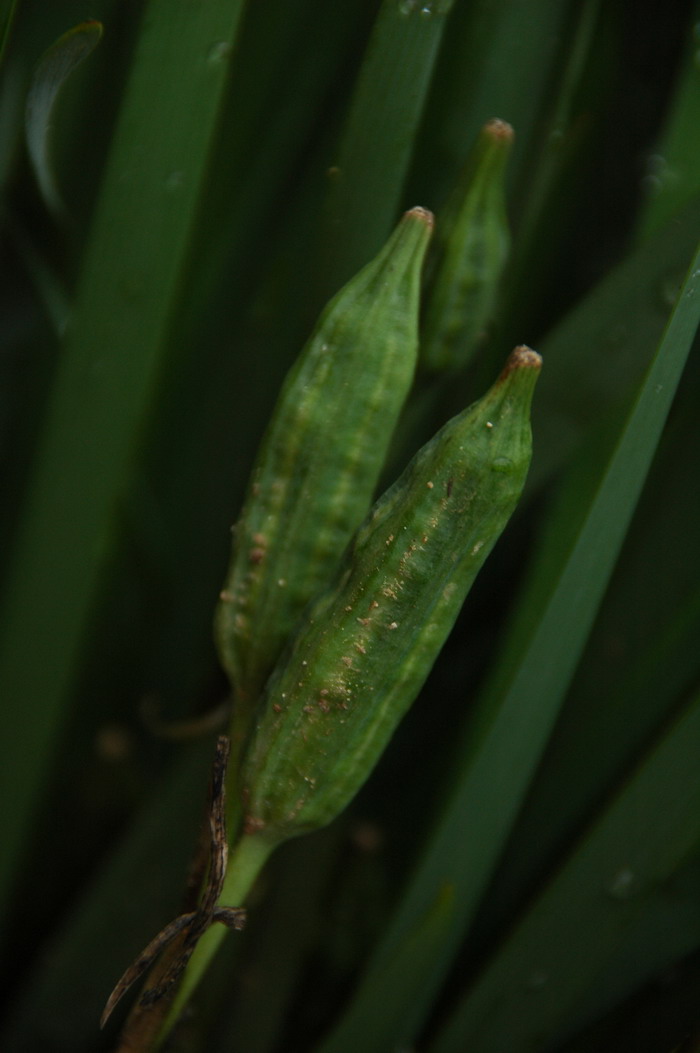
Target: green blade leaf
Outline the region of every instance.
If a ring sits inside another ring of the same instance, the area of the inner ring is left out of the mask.
[[[543,115],[549,108],[554,80],[564,49],[569,47],[569,23],[576,5],[560,0],[543,0],[524,6],[516,0],[503,0],[496,4],[456,3],[443,42],[416,159],[418,169],[426,165],[430,186],[436,190],[436,209],[465,159],[468,149],[484,122],[496,116],[508,121],[516,131],[510,182],[513,187],[541,161],[537,144]]]
[[[563,1028],[567,1035],[577,1033],[599,1019],[645,985],[666,975],[700,947],[700,917],[697,894],[700,878],[700,845],[695,844],[690,857],[666,875],[652,893],[630,906],[629,917],[630,923],[623,940],[617,943],[613,926],[604,934],[605,946],[600,958],[600,967],[595,963],[587,987],[580,1000],[576,992],[574,1007]],[[612,874],[607,890],[609,895],[617,898],[636,897],[641,892],[639,876],[626,865]],[[586,843],[577,854],[578,876],[584,876],[588,857],[593,858],[593,848]],[[660,849],[668,862],[667,846],[665,842]],[[635,840],[639,840],[639,831],[637,827]],[[619,847],[622,852],[625,847],[624,841]],[[658,809],[658,798],[653,805]]]
[[[320,300],[326,300],[378,251],[388,235],[401,203],[401,195],[425,103],[438,50],[453,0],[383,0],[359,76],[334,165],[330,172],[333,181],[329,197],[324,265]]]
[[[157,929],[175,915],[182,900],[186,872],[201,823],[212,750],[208,737],[179,756],[153,796],[138,813],[125,836],[67,914],[50,937],[44,956],[15,996],[0,1039],[5,1048],[17,1050],[51,1049],[90,1053],[96,1049],[99,1017],[110,991],[124,967]]]
[[[83,647],[92,605],[116,524],[117,506],[153,396],[154,384],[167,354],[170,315],[183,271],[227,75],[227,63],[242,7],[241,0],[193,6],[188,0],[150,0],[111,151],[72,318],[57,372],[7,582],[0,636],[0,696],[8,704],[1,767],[3,796],[14,804],[3,812],[1,886],[6,889],[28,828],[53,740],[59,729]]]
[[[58,189],[50,158],[50,132],[52,116],[63,86],[71,74],[94,49],[102,38],[103,28],[101,22],[90,20],[76,26],[61,36],[44,54],[35,68],[27,98],[25,116],[25,126],[27,146],[41,194],[49,210],[57,217],[62,217],[66,211]]]
[[[0,63],[2,62],[11,32],[14,19],[18,5],[18,0],[3,0],[0,4]]]
[[[680,389],[622,552],[552,738],[537,773],[479,915],[477,940],[502,929],[534,887],[539,877],[547,872],[615,786],[700,678],[700,655],[696,643],[700,629],[700,592],[695,567],[700,526],[700,498],[686,486],[688,464],[697,459],[696,391],[697,361]],[[539,554],[532,561],[508,634],[508,646],[499,650],[499,665],[507,677],[538,619],[590,500],[604,463],[588,444],[564,484],[545,517],[546,527],[538,541]],[[609,456],[611,435],[602,430],[601,452]]]
[[[680,215],[629,255],[588,294],[550,331],[540,350],[547,362],[533,413],[533,428],[539,440],[528,485],[537,487],[554,474],[589,433],[599,432],[601,414],[621,404],[641,383],[644,366],[664,332],[668,315],[700,236],[700,198],[696,196]]]
[[[509,682],[483,694],[462,752],[461,769],[452,794],[448,796],[429,844],[348,1011],[323,1048],[323,1053],[342,1053],[352,1047],[346,1040],[362,1020],[368,1035],[384,1011],[374,995],[374,985],[407,932],[412,919],[424,912],[445,880],[456,888],[456,921],[438,956],[423,963],[422,983],[416,984],[413,964],[404,959],[394,974],[397,987],[403,986],[405,977],[414,976],[413,983],[404,986],[404,1006],[418,1018],[420,1006],[425,1014],[469,924],[506,839],[557,716],[611,574],[652,459],[700,319],[700,254],[698,250],[647,376],[567,560]]]
[[[644,239],[666,221],[678,213],[685,204],[697,194],[700,187],[700,148],[695,130],[700,119],[700,66],[698,62],[698,20],[700,16],[700,4],[696,2],[689,18],[685,38],[685,52],[677,86],[662,135],[653,155],[648,160],[648,171],[645,185],[648,197],[638,224],[639,238]]]
[[[595,1001],[591,1006],[591,987],[599,999],[607,1001],[608,993],[599,981],[610,960],[634,938],[634,928],[646,929],[651,915],[663,908],[664,886],[700,838],[700,781],[696,762],[700,751],[700,695],[696,695],[684,714],[664,736],[536,902],[430,1047],[431,1053],[458,1053],[467,1048],[478,1048],[481,1053],[495,1053],[505,1048],[520,1053],[535,1049],[552,1049],[569,1032],[580,1001],[588,1001],[586,1015],[595,1014]],[[658,962],[646,962],[647,969],[664,965],[665,946],[657,946]],[[648,956],[650,943],[641,941]]]

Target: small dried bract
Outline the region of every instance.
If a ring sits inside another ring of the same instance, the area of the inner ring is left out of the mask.
[[[180,915],[163,928],[123,974],[109,997],[100,1021],[100,1028],[104,1027],[115,1007],[127,991],[150,967],[164,948],[178,936],[184,933],[180,950],[156,983],[144,990],[139,1000],[140,1007],[152,1005],[164,997],[172,988],[183,972],[201,936],[212,924],[219,922],[234,930],[243,929],[247,913],[243,909],[216,905],[223,887],[227,867],[228,851],[225,818],[225,778],[230,748],[228,736],[220,736],[217,741],[216,753],[212,771],[208,820],[209,846],[209,873],[200,904],[196,910]]]

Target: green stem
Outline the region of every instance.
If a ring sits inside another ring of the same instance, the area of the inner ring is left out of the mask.
[[[231,855],[220,901],[222,905],[237,906],[242,904],[276,844],[258,835],[247,836],[243,835]],[[201,937],[189,962],[177,995],[159,1036],[156,1046],[158,1049],[175,1024],[215,955],[227,931],[225,925],[217,924],[210,927]]]

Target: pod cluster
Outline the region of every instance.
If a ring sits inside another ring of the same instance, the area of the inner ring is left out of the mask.
[[[214,624],[218,649],[234,691],[235,791],[239,796],[245,834],[275,843],[327,824],[345,807],[370,773],[398,723],[418,693],[451,628],[473,580],[505,526],[521,494],[531,457],[530,402],[542,360],[530,348],[517,347],[487,395],[449,422],[418,453],[395,484],[369,507],[402,406],[412,383],[418,354],[421,272],[433,225],[431,213],[417,207],[406,213],[382,251],[329,304],[286,381],[257,459],[234,539],[231,563]],[[442,266],[435,272],[428,315],[435,369],[451,358],[458,313],[464,312],[465,281],[451,298],[446,283],[457,252],[449,238]],[[503,152],[485,143],[466,212],[486,196],[483,172],[502,166]],[[480,326],[492,291],[481,292]],[[458,221],[463,257],[466,220]]]
[[[248,748],[242,775],[246,831],[280,841],[328,823],[345,807],[369,775],[399,721],[421,688],[476,576],[516,506],[524,484],[531,453],[529,405],[542,360],[534,351],[521,346],[512,353],[499,379],[481,400],[448,423],[416,456],[396,484],[379,499],[353,539],[332,584],[305,612],[289,653],[271,677]]]
[[[215,635],[221,661],[230,677],[239,707],[252,707],[305,605],[328,581],[350,537],[368,510],[399,414],[413,380],[418,350],[418,318],[421,268],[433,226],[433,216],[421,207],[408,211],[382,251],[332,299],[286,379],[258,455],[234,537],[231,562],[215,618]]]

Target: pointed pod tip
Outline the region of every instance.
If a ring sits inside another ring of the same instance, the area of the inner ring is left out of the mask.
[[[510,354],[506,362],[499,379],[503,380],[514,371],[525,368],[539,371],[542,365],[542,358],[537,352],[525,345],[519,345]]]
[[[484,125],[482,131],[494,140],[498,140],[510,143],[514,140],[515,135],[513,127],[507,122],[498,118],[493,118]]]
[[[432,212],[427,209],[420,206],[416,206],[408,211],[404,214],[405,218],[412,217],[420,220],[431,230],[434,228],[434,216]]]
[[[55,43],[57,44],[71,40],[78,40],[82,43],[85,54],[89,54],[101,39],[104,32],[104,24],[96,19],[86,19],[64,33]]]

